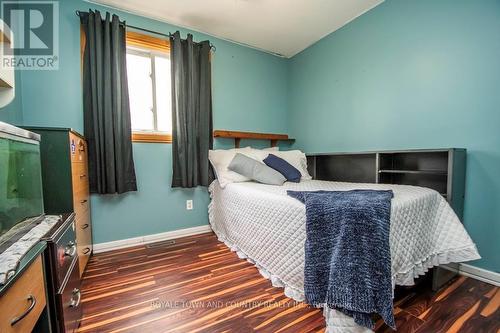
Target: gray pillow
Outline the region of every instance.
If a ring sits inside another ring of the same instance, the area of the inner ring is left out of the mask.
[[[239,153],[238,152],[229,164],[228,169],[235,172],[261,183],[273,185],[281,185],[287,180],[282,174],[277,171],[258,161]]]

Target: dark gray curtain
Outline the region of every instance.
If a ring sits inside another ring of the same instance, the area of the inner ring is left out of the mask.
[[[118,16],[107,13],[103,19],[98,11],[87,13],[80,13],[81,23],[84,29],[86,40],[83,67],[84,132],[88,142],[90,192],[103,194],[112,193],[121,193],[137,190],[132,150],[130,117],[126,62],[126,50],[125,27],[119,20]]]
[[[212,124],[211,77],[210,55],[210,43],[206,41],[198,43],[193,42],[191,33],[184,41],[180,36],[180,32],[177,32],[170,37],[171,57],[172,99],[172,132],[173,172],[172,187],[178,187],[189,188],[199,186],[208,186],[212,178],[208,158],[208,150],[213,147]]]

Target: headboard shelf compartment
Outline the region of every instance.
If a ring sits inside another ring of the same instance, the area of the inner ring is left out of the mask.
[[[240,143],[242,139],[255,140],[269,140],[272,147],[277,146],[278,141],[286,141],[292,144],[295,140],[288,137],[288,135],[284,134],[261,133],[255,132],[230,131],[228,130],[214,130],[213,135],[216,138],[223,138],[234,139],[235,148],[240,148]]]

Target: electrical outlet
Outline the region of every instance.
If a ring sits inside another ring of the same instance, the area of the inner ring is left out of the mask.
[[[193,200],[186,200],[186,209],[188,210],[192,210],[193,208]]]

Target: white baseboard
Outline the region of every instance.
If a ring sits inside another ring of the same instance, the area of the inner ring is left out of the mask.
[[[161,233],[137,237],[114,241],[102,243],[94,244],[93,249],[93,253],[100,253],[135,246],[145,244],[173,239],[210,232],[211,230],[210,225],[204,225],[200,226],[177,230]]]
[[[452,271],[456,272],[461,275],[469,277],[485,282],[498,286],[500,286],[500,273],[495,272],[476,267],[471,265],[465,264],[459,264],[457,269],[456,264],[454,266],[448,265],[443,265],[442,267]]]

